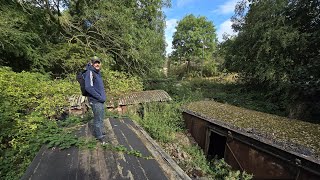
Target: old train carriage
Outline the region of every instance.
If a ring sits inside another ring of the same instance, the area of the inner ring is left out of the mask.
[[[254,175],[254,179],[315,179],[320,179],[320,125],[286,118],[241,108],[212,101],[201,101],[188,104],[184,107],[183,116],[188,129],[196,141],[203,150],[209,159],[215,157],[224,158],[227,163],[231,165],[234,169],[243,170]]]

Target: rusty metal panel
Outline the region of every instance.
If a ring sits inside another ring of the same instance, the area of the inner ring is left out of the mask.
[[[308,171],[301,169],[299,169],[298,172],[298,174],[296,178],[298,180],[319,180],[320,178],[320,176],[318,176],[314,174],[313,174]]]
[[[208,124],[209,123],[199,118],[185,114],[184,117],[184,118],[188,119],[186,124],[189,130],[189,131],[195,140],[202,149],[206,148],[205,147],[206,141],[206,133]]]
[[[207,122],[200,119],[194,119],[192,130],[193,134],[193,136],[196,140],[199,146],[203,149],[205,148],[206,137],[207,123]]]
[[[255,149],[247,145],[236,140],[231,141],[227,142],[226,147],[225,157],[225,161],[229,164],[234,168],[240,170],[244,170],[249,173],[254,174],[254,179],[295,179],[297,172],[297,167],[290,166],[288,163],[268,154]]]
[[[193,117],[194,119],[195,117],[190,115],[186,113],[182,113],[183,118],[187,129],[188,129],[190,134],[192,135],[192,127],[193,123],[192,125],[193,121]]]

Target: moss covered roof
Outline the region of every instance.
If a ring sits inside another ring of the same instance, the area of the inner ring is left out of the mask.
[[[289,149],[301,153],[301,148],[308,150],[302,150],[304,152],[303,154],[310,156],[319,160],[320,154],[320,125],[307,122],[287,118],[269,114],[246,109],[238,107],[231,105],[220,103],[213,101],[199,101],[185,105],[184,109],[192,112],[205,118],[209,119],[226,124],[230,125],[239,129],[245,130],[247,132],[257,132],[256,134],[273,140],[277,142],[283,142],[282,145],[285,144],[288,146],[296,146],[296,148]]]

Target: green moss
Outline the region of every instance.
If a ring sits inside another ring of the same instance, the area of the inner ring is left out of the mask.
[[[282,117],[265,113],[254,111],[238,107],[226,104],[219,103],[214,101],[197,101],[199,102],[194,102],[187,105],[184,108],[195,113],[208,118],[217,120],[239,128],[252,129],[267,137],[271,138],[278,142],[287,142],[295,144],[300,145],[307,148],[319,158],[320,152],[320,125],[302,121]]]

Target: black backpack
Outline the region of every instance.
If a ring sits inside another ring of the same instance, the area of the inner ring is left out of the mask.
[[[87,70],[84,70],[80,72],[76,75],[76,78],[80,85],[81,92],[83,96],[89,96],[89,94],[85,89],[85,74]],[[94,72],[93,74],[93,80],[95,79]]]

